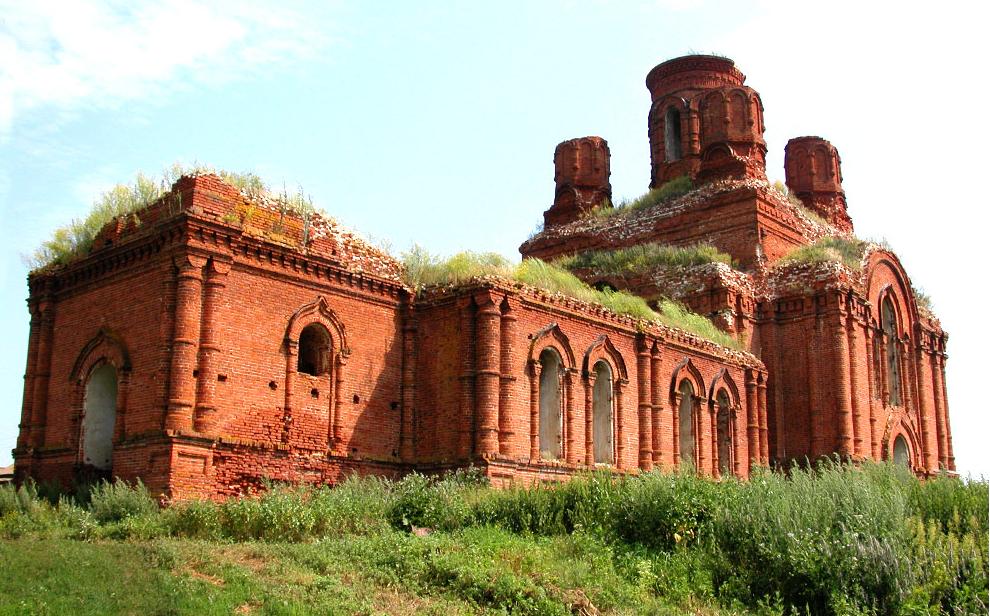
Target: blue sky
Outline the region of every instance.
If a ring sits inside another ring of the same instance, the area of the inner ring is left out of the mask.
[[[9,464],[19,419],[28,322],[23,254],[31,252],[57,225],[86,214],[93,199],[109,187],[180,161],[258,173],[272,185],[303,189],[340,221],[400,252],[415,241],[440,254],[466,249],[498,251],[513,258],[553,198],[552,150],[562,139],[599,134],[611,144],[613,188],[616,198],[639,196],[649,183],[646,74],[657,62],[690,52],[716,52],[732,57],[764,99],[769,177],[782,178],[783,146],[791,136],[821,134],[840,149],[850,213],[861,237],[886,239],[900,255],[916,285],[929,293],[950,337],[948,384],[956,459],[961,472],[990,476],[981,364],[986,328],[981,309],[984,290],[969,285],[969,277],[983,275],[987,197],[975,185],[987,173],[984,65],[988,54],[982,9],[966,3],[941,2],[937,13],[886,3],[713,2],[681,0],[645,2],[251,2],[0,2],[0,213],[2,217],[0,317],[6,326],[5,352],[0,357],[0,465]]]

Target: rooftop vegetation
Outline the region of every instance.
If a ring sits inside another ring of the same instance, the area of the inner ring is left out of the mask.
[[[464,252],[445,258],[433,255],[419,246],[415,246],[401,256],[405,271],[405,282],[418,291],[433,285],[459,285],[484,276],[494,276],[562,294],[585,302],[600,305],[613,312],[649,322],[658,322],[681,329],[732,348],[740,348],[739,343],[703,316],[692,313],[672,300],[661,300],[657,310],[652,309],[641,297],[622,291],[598,290],[586,284],[566,269],[555,263],[549,263],[536,259],[527,259],[515,265],[499,254]]]
[[[117,218],[132,217],[134,223],[140,225],[139,211],[157,200],[169,192],[173,183],[183,176],[209,172],[217,175],[249,196],[270,196],[288,212],[302,215],[315,210],[310,199],[299,189],[295,195],[283,190],[281,194],[275,194],[257,174],[218,170],[202,165],[185,166],[177,163],[165,169],[159,177],[152,177],[139,172],[132,183],[118,185],[100,195],[94,202],[86,217],[74,219],[53,231],[52,236],[31,254],[25,257],[25,261],[32,271],[52,266],[67,264],[89,253],[96,236],[105,225]]]
[[[716,262],[731,264],[731,257],[709,244],[698,244],[681,247],[658,243],[649,243],[613,250],[603,250],[587,251],[559,259],[554,262],[567,270],[589,269],[600,275],[620,276],[645,274],[658,268],[695,266]]]
[[[671,201],[688,193],[695,188],[689,176],[681,176],[671,180],[656,188],[632,200],[624,200],[618,204],[614,205],[607,203],[588,211],[588,217],[603,218],[619,215],[623,215],[640,210],[646,209],[665,202]]]
[[[833,236],[823,238],[809,245],[799,247],[794,249],[780,260],[780,264],[805,264],[832,262],[838,262],[855,271],[860,271],[862,267],[862,259],[870,242],[853,237],[844,237]]]
[[[809,208],[780,180],[776,180],[773,184],[773,188],[783,195],[790,204],[794,206],[808,218],[820,225],[827,226],[830,224],[823,217],[813,210]]]

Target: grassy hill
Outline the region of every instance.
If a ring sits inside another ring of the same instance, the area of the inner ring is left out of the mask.
[[[648,474],[624,478],[596,473],[559,486],[493,490],[475,473],[459,473],[441,479],[412,475],[398,482],[355,477],[334,488],[271,486],[263,493],[221,503],[192,502],[161,509],[141,485],[102,484],[62,497],[42,488],[0,486],[0,614],[751,614],[954,614],[987,613],[988,483],[944,478],[921,482],[895,466],[874,464],[852,467],[826,462],[815,469],[779,474],[762,472],[749,482],[707,480],[688,474]]]

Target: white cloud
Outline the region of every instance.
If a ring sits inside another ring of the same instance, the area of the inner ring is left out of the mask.
[[[167,93],[167,88],[182,82],[217,82],[240,77],[260,67],[312,56],[326,44],[326,36],[318,31],[316,22],[282,3],[269,8],[248,1],[209,3],[198,0],[167,0],[155,3],[34,0],[30,2],[0,0],[0,141],[25,113],[38,109],[57,112],[71,111],[84,107],[113,107],[127,100],[152,99]]]

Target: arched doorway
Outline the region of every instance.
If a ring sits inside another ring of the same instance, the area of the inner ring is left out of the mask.
[[[82,434],[83,438],[83,463],[102,471],[109,472],[112,466],[113,436],[115,427],[118,384],[116,370],[112,365],[104,363],[92,370],[86,385],[83,409]]]
[[[909,468],[911,467],[910,458],[910,451],[906,440],[903,435],[898,435],[894,441],[892,451],[892,456],[894,463]]]

